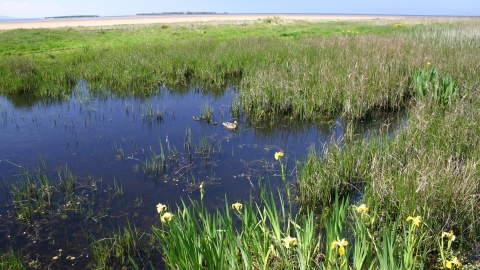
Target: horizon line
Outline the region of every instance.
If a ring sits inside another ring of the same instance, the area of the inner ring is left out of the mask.
[[[25,17],[25,18],[5,16],[0,14],[0,20],[19,20],[42,19],[58,19],[81,18],[90,18],[127,17],[150,16],[170,16],[174,15],[181,16],[189,16],[194,15],[199,16],[203,15],[208,16],[213,14],[218,15],[283,15],[281,14],[290,15],[345,15],[368,16],[400,16],[413,17],[417,16],[426,17],[480,17],[480,15],[467,15],[437,14],[406,14],[384,13],[321,13],[303,12],[299,13],[279,12],[259,12],[247,13],[241,12],[237,13],[221,12],[208,12],[211,14],[206,14],[206,12],[178,11],[173,11],[171,12],[158,12],[141,13],[118,15],[108,15],[104,16],[100,15],[89,15],[85,14],[71,15],[64,15],[41,17]]]

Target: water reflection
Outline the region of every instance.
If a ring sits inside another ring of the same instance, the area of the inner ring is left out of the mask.
[[[27,96],[11,95],[7,95],[9,96],[5,96],[5,97],[10,103],[14,108],[28,108],[33,107],[38,105],[49,106],[62,103],[65,102],[63,99],[47,98],[38,97],[34,96]]]
[[[237,99],[238,90],[230,87],[221,91],[217,89],[205,89],[198,85],[182,89],[169,89],[161,86],[153,96],[119,97],[103,92],[90,92],[85,81],[80,81],[68,101],[36,100],[24,100],[19,97],[0,97],[0,150],[0,171],[7,187],[19,182],[26,171],[32,172],[42,159],[47,166],[45,174],[56,182],[61,181],[59,172],[68,168],[74,175],[76,184],[72,201],[66,201],[59,192],[55,193],[52,205],[42,213],[36,213],[34,220],[20,221],[12,205],[12,188],[5,188],[5,196],[0,196],[0,246],[2,250],[12,246],[43,261],[42,267],[66,268],[66,261],[50,261],[59,249],[77,258],[75,267],[85,267],[89,261],[88,245],[92,236],[98,239],[104,236],[104,229],[131,222],[139,229],[146,231],[159,222],[155,207],[159,203],[174,205],[190,198],[199,199],[199,184],[204,181],[206,206],[223,207],[225,196],[230,202],[254,199],[259,184],[281,185],[279,162],[274,159],[274,153],[281,150],[285,152],[285,163],[289,176],[295,165],[295,160],[304,158],[312,144],[322,145],[343,135],[346,129],[354,127],[356,134],[370,134],[373,129],[384,129],[386,125],[391,132],[405,124],[402,114],[388,116],[364,123],[344,123],[340,117],[332,121],[314,123],[299,122],[287,118],[277,119],[274,124],[251,124],[241,115],[237,131],[228,130],[213,122],[233,121],[234,117],[230,108],[231,101]],[[200,116],[205,103],[214,110],[212,122],[194,120],[193,116]],[[71,210],[73,202],[79,207],[76,211]]]

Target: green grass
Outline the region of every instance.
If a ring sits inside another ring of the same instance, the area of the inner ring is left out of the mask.
[[[117,269],[121,267],[126,267],[138,269],[138,265],[141,264],[146,266],[149,264],[145,261],[142,261],[146,253],[144,241],[145,233],[142,233],[133,225],[129,223],[118,230],[118,232],[112,231],[109,236],[101,239],[92,239],[90,249],[93,259],[90,266],[91,269]]]
[[[398,31],[398,29],[389,24],[385,25],[365,24],[354,22],[332,22],[316,23],[284,21],[274,24],[258,21],[250,22],[226,22],[213,25],[209,23],[194,23],[139,25],[109,26],[104,27],[44,29],[19,29],[0,32],[0,55],[41,53],[49,57],[55,57],[59,53],[69,50],[77,50],[88,51],[100,47],[118,47],[143,44],[168,43],[185,40],[210,39],[224,40],[252,36],[265,36],[298,37],[304,35],[328,35],[345,32],[358,33],[381,33]]]
[[[203,102],[200,108],[200,119],[208,123],[211,123],[213,120],[214,108],[206,102]]]
[[[408,113],[409,124],[391,139],[386,136],[355,139],[351,140],[346,135],[343,141],[326,146],[322,154],[312,150],[299,174],[299,200],[304,205],[328,205],[332,200],[333,192],[338,188],[344,194],[349,194],[358,188],[363,195],[363,201],[376,206],[381,216],[387,217],[399,213],[407,214],[416,213],[424,217],[430,228],[426,238],[433,238],[440,230],[451,229],[459,232],[459,237],[463,237],[467,242],[478,233],[479,224],[477,214],[480,209],[480,205],[475,198],[480,187],[478,181],[478,161],[480,157],[478,136],[473,135],[479,132],[480,108],[479,103],[474,94],[471,99],[466,99],[446,107],[442,106],[432,99],[418,102]]]
[[[254,23],[241,26],[228,24],[220,25],[174,25],[164,28],[157,26],[140,27],[134,30],[111,30],[120,32],[112,35],[109,42],[103,41],[97,45],[80,46],[83,41],[77,38],[79,46],[63,51],[57,51],[55,46],[60,46],[63,42],[52,44],[50,50],[56,54],[34,53],[28,47],[15,49],[16,54],[6,55],[0,65],[0,91],[10,95],[27,95],[66,98],[79,78],[85,79],[92,92],[109,92],[121,95],[150,95],[159,91],[159,87],[163,85],[184,88],[193,83],[202,84],[207,89],[224,89],[231,81],[240,87],[239,99],[232,101],[232,108],[243,111],[251,121],[271,120],[274,115],[285,115],[298,119],[331,118],[338,113],[352,119],[368,118],[380,111],[398,110],[407,106],[415,94],[414,78],[417,70],[422,70],[428,62],[432,63],[449,88],[447,77],[453,85],[466,93],[479,82],[474,72],[480,61],[476,45],[478,20],[464,20],[456,23],[423,25],[408,27],[397,27],[389,23],[382,25],[371,22],[332,22],[314,23],[286,21],[278,24]],[[79,33],[71,29],[47,30]],[[127,31],[130,35],[123,42],[119,40]],[[298,31],[303,34],[289,35],[288,31]],[[33,35],[24,39],[34,44]],[[6,31],[0,35],[16,35]],[[210,32],[215,32],[210,36],[202,36]]]
[[[10,251],[6,253],[4,253],[0,251],[0,269],[5,270],[20,270],[27,269],[24,265],[21,260],[21,256],[20,254],[16,254],[12,251]]]

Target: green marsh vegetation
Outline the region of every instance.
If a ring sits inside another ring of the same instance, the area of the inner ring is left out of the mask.
[[[175,269],[321,269],[428,269],[427,252],[421,248],[427,229],[420,216],[412,216],[404,217],[400,214],[395,217],[395,221],[387,225],[380,225],[377,212],[368,208],[365,204],[349,206],[349,200],[336,196],[333,203],[319,213],[304,207],[295,214],[282,197],[282,192],[276,193],[263,189],[260,203],[249,202],[245,203],[237,202],[229,205],[227,201],[224,209],[211,213],[207,211],[202,201],[191,201],[188,205],[184,202],[175,213],[169,212],[169,208],[161,203],[156,206],[162,224],[153,227],[153,234],[163,254],[167,268]],[[446,265],[457,266],[462,265],[453,254],[452,242],[456,239],[453,233],[444,232],[437,236],[438,246],[444,255],[438,262],[441,268]],[[354,243],[349,241],[355,237]],[[321,229],[323,234],[317,233]]]
[[[142,265],[147,265],[146,260],[147,252],[142,250],[149,245],[144,243],[144,238],[148,237],[145,233],[141,233],[134,225],[127,223],[123,228],[119,228],[118,232],[113,231],[106,237],[99,239],[93,239],[90,247],[93,260],[92,265],[88,266],[93,269],[114,269],[120,267],[128,267],[137,266],[136,261],[141,262]]]
[[[103,224],[112,214],[112,205],[117,206],[122,204],[124,191],[120,182],[113,180],[113,185],[103,186],[102,181],[90,175],[85,179],[78,179],[67,166],[57,169],[55,174],[48,170],[44,161],[40,160],[39,165],[31,171],[20,167],[20,173],[5,180],[5,190],[10,199],[7,203],[13,205],[14,211],[8,212],[5,218],[3,213],[0,227],[6,238],[15,238],[16,230],[30,241],[25,242],[14,240],[8,245],[12,248],[7,252],[0,251],[0,269],[32,269],[61,268],[66,264],[74,266],[78,264],[86,266],[90,269],[112,269],[119,265],[135,265],[142,263],[144,258],[156,253],[148,243],[153,238],[147,238],[145,233],[141,233],[134,225],[127,222],[116,230],[110,230],[111,224]],[[57,247],[52,253],[33,252],[28,246],[33,243],[50,250]],[[66,233],[73,228],[77,230],[70,240],[63,242],[56,234]],[[69,246],[69,241],[74,242],[79,241],[83,247],[76,249],[75,245]],[[137,195],[136,203],[138,208],[143,204]],[[88,226],[94,226],[99,233],[89,231]],[[13,220],[18,221],[19,228],[12,226]],[[72,223],[76,224],[81,223],[77,229]]]
[[[474,76],[470,76],[478,62],[475,31],[476,19],[466,19],[459,22],[447,24],[415,25],[408,27],[397,27],[393,24],[346,22],[307,23],[291,22],[268,24],[260,22],[244,25],[198,26],[190,25],[170,26],[165,29],[160,26],[153,26],[131,30],[112,29],[110,42],[97,39],[85,31],[70,29],[46,30],[35,35],[28,35],[21,41],[23,46],[14,46],[17,39],[10,37],[17,31],[19,36],[29,30],[5,31],[1,33],[3,58],[1,72],[0,90],[7,94],[27,94],[56,97],[67,96],[77,78],[85,79],[93,91],[109,91],[120,94],[150,94],[158,90],[159,85],[178,86],[187,85],[193,82],[220,89],[233,80],[237,82],[242,90],[239,99],[242,106],[252,120],[264,120],[276,114],[285,114],[302,119],[313,119],[321,117],[330,117],[339,112],[353,119],[364,118],[379,110],[393,110],[406,106],[412,94],[410,87],[413,73],[430,61],[438,68],[439,73],[463,77],[462,83],[472,85],[476,83]],[[43,39],[35,40],[36,36],[44,37],[56,31],[75,37],[78,44],[69,46],[67,50],[59,50],[68,44],[68,38],[54,42],[47,51],[36,51],[33,44],[42,43]],[[89,45],[88,50],[81,49],[82,43],[90,41],[95,44]],[[299,35],[291,36],[281,34],[290,31],[299,31]],[[202,28],[215,33],[210,36],[204,36]]]
[[[84,79],[92,91],[113,93],[119,95],[151,95],[164,85],[182,87],[195,83],[218,90],[233,82],[239,89],[238,99],[232,100],[231,109],[237,116],[243,112],[251,125],[275,125],[277,116],[291,121],[329,119],[341,115],[352,123],[341,138],[319,149],[314,147],[298,171],[296,195],[301,209],[295,214],[282,199],[275,201],[272,194],[263,196],[258,204],[228,205],[212,214],[206,211],[201,201],[179,206],[173,217],[160,221],[151,232],[169,268],[223,268],[366,269],[408,269],[432,267],[458,267],[458,261],[465,262],[477,240],[479,204],[479,128],[480,106],[479,101],[480,20],[473,18],[434,22],[425,21],[385,22],[285,22],[278,18],[254,23],[213,25],[204,24],[158,25],[120,29],[13,30],[0,33],[0,91],[8,96],[27,95],[43,97],[68,97],[77,79]],[[359,135],[354,128],[355,121],[370,119],[383,112],[405,110],[408,123],[396,134],[381,133],[367,136]],[[19,196],[38,198],[38,207],[49,204],[49,180],[38,176],[35,181],[22,179]],[[117,234],[127,239],[125,245],[135,247],[126,251],[119,250],[115,260],[126,264],[139,253],[135,238],[145,237],[133,226]],[[160,156],[152,150],[144,164],[146,172],[161,173],[174,150],[165,150],[160,142]],[[94,240],[92,251],[100,255],[108,246]],[[66,172],[61,186],[67,196],[72,187]],[[362,195],[351,208],[347,198],[355,191]],[[196,151],[208,151],[208,140],[201,139]],[[151,118],[159,114],[152,108],[145,108],[145,116]],[[110,258],[98,256],[96,266],[108,264]],[[19,209],[35,209],[22,204],[32,200],[20,200]],[[25,210],[19,215],[30,217],[34,214]]]
[[[20,270],[27,269],[22,262],[21,258],[20,260],[21,254],[16,254],[12,251],[10,250],[9,252],[5,253],[4,254],[1,250],[0,253],[0,269],[5,269]]]
[[[75,79],[83,78],[97,91],[111,90],[115,93],[147,94],[156,90],[159,85],[182,86],[193,81],[214,87],[222,87],[230,80],[243,77],[245,71],[269,68],[265,64],[272,63],[272,56],[284,54],[290,44],[295,44],[296,36],[283,35],[289,32],[300,32],[299,36],[328,35],[343,33],[393,32],[399,30],[391,26],[363,25],[356,23],[335,22],[322,24],[297,23],[269,24],[260,22],[245,24],[228,24],[219,26],[205,25],[183,25],[163,27],[154,25],[149,27],[133,29],[113,29],[107,32],[109,38],[99,38],[104,30],[81,31],[83,29],[21,30],[4,31],[0,34],[1,46],[0,53],[3,57],[2,78],[13,77],[0,83],[2,92],[13,94],[20,93],[28,93],[40,96],[64,96],[74,84]],[[37,44],[44,44],[45,49],[36,49]]]

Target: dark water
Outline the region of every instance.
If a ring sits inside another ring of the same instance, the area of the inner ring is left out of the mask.
[[[24,259],[32,263],[31,268],[84,268],[90,263],[92,254],[89,246],[93,238],[100,239],[127,222],[134,224],[141,231],[150,231],[151,226],[159,225],[159,219],[155,206],[159,203],[168,204],[173,208],[183,200],[199,199],[199,183],[205,182],[205,202],[208,207],[224,207],[226,197],[230,203],[256,199],[259,183],[282,187],[279,162],[274,159],[274,152],[284,151],[289,183],[293,182],[298,165],[306,156],[310,147],[320,147],[331,140],[339,138],[347,125],[339,116],[336,120],[314,123],[299,123],[286,118],[270,123],[250,125],[241,113],[237,131],[227,130],[220,123],[233,120],[230,101],[237,99],[238,92],[232,87],[219,94],[194,87],[180,91],[163,88],[153,97],[117,97],[89,92],[85,82],[80,82],[68,101],[11,99],[0,95],[0,172],[4,180],[4,185],[0,198],[0,250],[21,251]],[[55,195],[53,206],[35,214],[33,220],[19,220],[12,203],[15,199],[11,187],[20,181],[19,176],[27,170],[31,172],[44,163],[52,182],[58,181],[58,171],[70,170],[75,178],[75,197],[69,206],[59,193]],[[404,125],[405,120],[401,113],[381,117],[375,121],[355,124],[356,131],[360,134],[387,128],[392,131]],[[156,173],[144,172],[143,165],[154,157],[161,158],[162,148],[166,161]],[[213,119],[219,125],[193,120],[193,116],[200,117],[201,109],[205,104],[214,108]],[[149,258],[157,266],[161,265],[161,257]],[[74,256],[74,260],[66,259],[67,255]]]

